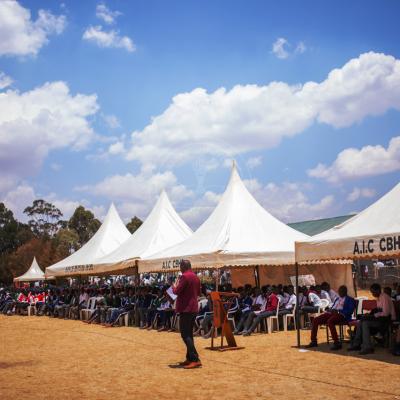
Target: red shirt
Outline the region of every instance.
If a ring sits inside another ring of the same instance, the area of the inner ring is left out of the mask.
[[[265,310],[268,311],[275,311],[277,310],[278,302],[278,298],[276,294],[274,293],[272,293],[268,296],[267,303]]]
[[[200,281],[196,274],[191,270],[186,270],[182,275],[179,280],[178,286],[173,288],[173,292],[178,296],[176,302],[176,313],[198,313],[198,297],[201,291],[201,286]]]

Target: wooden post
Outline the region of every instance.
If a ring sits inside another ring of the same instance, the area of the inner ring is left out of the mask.
[[[296,288],[296,320],[297,340],[297,346],[299,349],[301,344],[300,341],[300,316],[299,297],[299,269],[298,262],[296,262],[295,265],[295,271],[296,277],[295,282]]]

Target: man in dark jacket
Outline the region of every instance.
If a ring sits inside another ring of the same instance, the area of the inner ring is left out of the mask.
[[[345,324],[351,320],[355,307],[355,300],[351,297],[347,295],[347,286],[340,286],[338,291],[339,297],[336,299],[331,308],[319,316],[313,319],[311,334],[311,341],[307,348],[318,347],[317,338],[318,327],[323,324],[326,324],[330,331],[334,343],[330,350],[338,350],[342,348],[336,329],[336,325]]]
[[[186,359],[183,363],[179,364],[186,369],[199,368],[201,365],[198,354],[195,348],[193,336],[193,330],[196,316],[198,312],[198,297],[201,292],[201,286],[200,281],[196,274],[191,270],[191,264],[189,260],[182,260],[180,264],[181,276],[177,281],[173,289],[173,293],[177,295],[176,304],[176,312],[180,315],[179,323],[181,336],[187,348]]]

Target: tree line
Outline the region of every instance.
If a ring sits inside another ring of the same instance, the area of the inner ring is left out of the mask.
[[[14,277],[19,276],[27,270],[35,256],[42,269],[63,259],[79,249],[92,238],[99,228],[101,224],[92,212],[82,206],[78,206],[69,220],[64,220],[62,212],[53,204],[42,199],[33,200],[32,205],[25,208],[24,213],[28,219],[26,223],[17,220],[14,216],[13,212],[0,202],[0,282],[11,283]],[[143,222],[135,215],[126,226],[131,233],[135,232]]]

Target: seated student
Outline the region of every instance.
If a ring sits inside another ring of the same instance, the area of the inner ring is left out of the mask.
[[[301,312],[304,314],[313,313],[317,313],[319,309],[319,308],[322,304],[320,294],[321,296],[320,287],[318,286],[311,286],[307,294],[307,304],[305,305],[301,308]]]
[[[160,306],[163,299],[163,294],[160,288],[157,288],[154,293],[154,296],[152,301],[150,305],[147,310],[146,317],[146,325],[148,330],[151,330],[153,326],[153,321],[157,314],[158,317],[158,309]]]
[[[24,289],[18,296],[17,299],[15,306],[15,314],[20,315],[27,309],[30,303],[29,302],[28,295]]]
[[[89,296],[88,291],[83,288],[81,288],[79,296],[77,302],[75,299],[74,305],[73,303],[70,307],[70,315],[71,319],[79,319],[80,317],[80,310],[83,309],[87,308],[88,304]]]
[[[88,324],[96,323],[97,324],[101,322],[101,315],[103,307],[107,307],[107,301],[106,297],[100,295],[96,297],[95,304],[95,309],[87,321],[83,320],[82,322]]]
[[[143,297],[140,308],[139,307],[140,324],[140,328],[142,329],[146,329],[149,327],[147,317],[148,311],[152,303],[156,296],[155,292],[156,290],[155,288],[154,293],[154,294],[150,292],[149,288],[145,287],[143,290]]]
[[[284,288],[284,294],[282,297],[282,301],[280,301],[280,304],[279,315],[283,315],[292,313],[294,308],[296,304],[296,296],[294,293],[294,287],[291,285],[286,288]]]
[[[161,303],[160,305],[157,309],[157,313],[159,317],[158,333],[159,332],[164,331],[168,329],[168,324],[173,314],[172,301],[172,300],[164,290],[164,295],[162,299],[161,298]]]
[[[250,336],[254,331],[258,325],[263,319],[267,318],[276,314],[277,309],[279,301],[277,294],[278,289],[276,287],[272,287],[270,294],[267,295],[267,300],[263,309],[259,312],[255,312],[251,313],[246,321],[245,327],[243,331],[243,336]]]
[[[78,291],[75,289],[71,289],[69,295],[68,295],[62,311],[62,314],[64,319],[68,319],[72,317],[72,308],[78,306],[79,296]]]
[[[210,294],[208,293],[206,297],[207,301],[206,305],[200,309],[197,318],[200,322],[200,324],[199,328],[195,331],[193,335],[196,336],[205,335],[209,333],[211,329],[212,325],[213,315],[212,313],[213,309],[213,305]]]
[[[326,324],[330,331],[334,343],[330,350],[338,350],[342,348],[336,329],[336,325],[345,323],[351,320],[355,307],[355,300],[351,297],[347,295],[347,287],[343,285],[339,287],[339,296],[335,301],[330,309],[329,309],[321,315],[313,319],[311,334],[311,341],[307,348],[318,347],[317,340],[317,334],[319,326],[323,324]]]
[[[241,316],[239,322],[234,330],[234,334],[241,335],[245,326],[247,319],[252,312],[260,310],[264,306],[266,302],[265,296],[261,292],[260,288],[254,288],[252,291],[251,296],[248,296],[245,301],[242,302]]]
[[[45,292],[40,291],[36,293],[34,301],[34,305],[36,309],[36,315],[38,316],[42,315],[41,312],[42,307],[44,307],[45,303]]]
[[[373,283],[370,288],[371,293],[377,300],[377,308],[368,314],[364,315],[357,327],[355,336],[352,341],[348,351],[359,351],[360,356],[375,352],[371,342],[371,334],[375,332],[380,332],[385,331],[388,327],[390,320],[394,320],[396,316],[392,299],[385,293],[383,293],[380,285],[376,283]]]
[[[63,291],[58,291],[57,294],[57,299],[54,305],[53,317],[63,318],[64,316],[64,310],[66,303],[68,293],[67,289]]]
[[[8,315],[8,316],[12,315],[12,312],[16,304],[16,300],[13,294],[9,292],[7,292],[5,296],[5,298],[2,309],[3,314]]]
[[[112,327],[117,322],[119,318],[123,313],[130,312],[134,307],[134,302],[133,295],[131,299],[128,294],[121,293],[121,305],[118,309],[113,309],[110,316],[103,325],[106,327]]]
[[[214,316],[213,314],[210,314],[206,315],[202,322],[202,329],[204,333],[202,337],[206,339],[210,338],[213,333],[214,320]],[[229,317],[230,316],[234,315],[235,311],[237,311],[239,307],[239,302],[237,298],[234,298],[233,302],[231,304],[228,313]],[[229,288],[226,290],[233,291],[231,290],[233,289]]]
[[[334,290],[330,288],[330,286],[328,282],[323,282],[321,285],[321,299],[325,299],[329,301],[329,306],[330,308],[339,296],[338,295]]]

